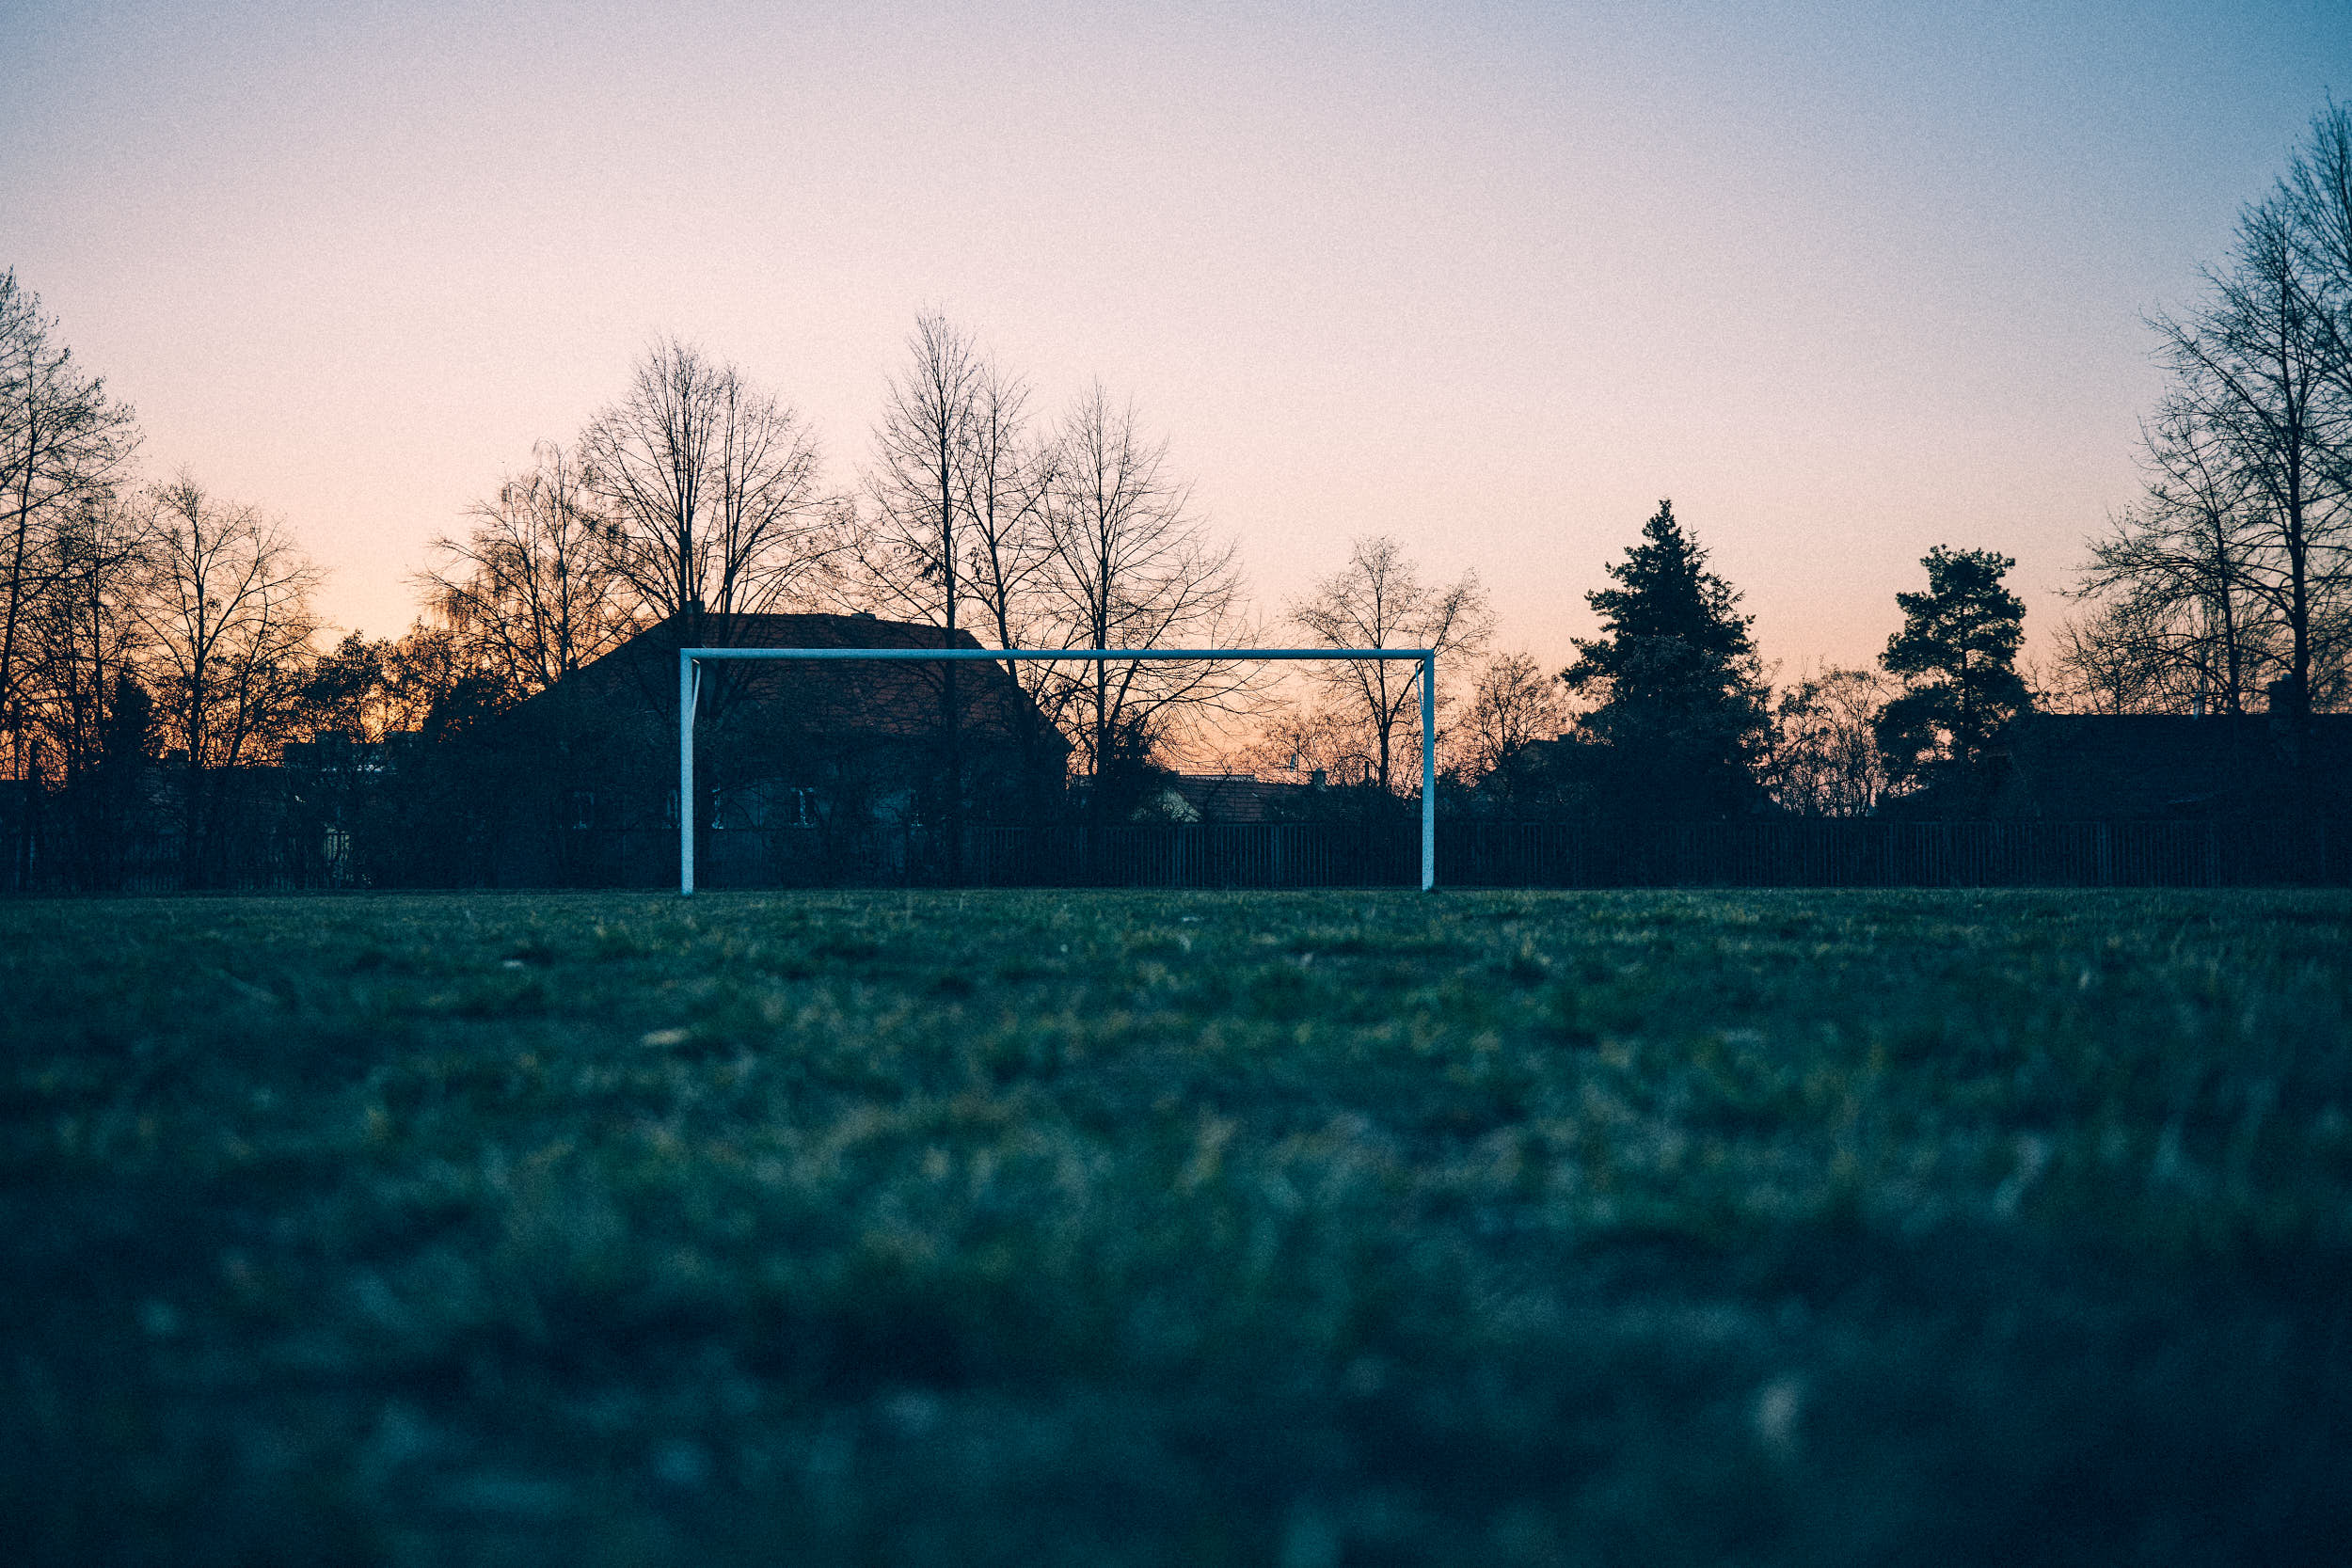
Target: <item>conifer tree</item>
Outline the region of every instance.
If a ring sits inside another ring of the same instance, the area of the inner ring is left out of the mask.
[[[1606,571],[1618,586],[1587,593],[1587,602],[1602,619],[1602,637],[1576,641],[1577,658],[1560,676],[1572,692],[1597,702],[1578,722],[1582,736],[1606,748],[1602,796],[1628,814],[1661,816],[1719,816],[1747,808],[1760,797],[1755,770],[1768,724],[1763,676],[1737,590],[1707,567],[1707,552],[1682,528],[1666,500],[1644,528],[1642,540]]]
[[[1883,707],[1873,727],[1892,778],[1912,786],[1975,772],[2000,733],[2031,705],[2028,690],[2013,666],[2023,637],[2024,604],[2001,581],[2015,561],[1990,550],[1952,550],[1939,545],[1922,562],[1930,577],[1927,592],[1898,594],[1897,601],[1906,619],[1879,659],[1883,668],[1901,680],[1905,689]]]

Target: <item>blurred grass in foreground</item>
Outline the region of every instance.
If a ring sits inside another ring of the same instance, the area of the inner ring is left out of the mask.
[[[2352,1533],[2352,896],[2305,894],[947,894],[660,896],[572,895],[0,904],[4,1168],[0,1515],[24,1560],[1063,1563],[2340,1562]]]

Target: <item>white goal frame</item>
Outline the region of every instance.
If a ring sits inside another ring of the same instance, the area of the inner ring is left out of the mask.
[[[1421,887],[1426,893],[1435,887],[1435,804],[1436,799],[1435,692],[1437,652],[1434,648],[1130,650],[1087,649],[739,648],[687,647],[678,652],[680,895],[691,896],[694,891],[695,792],[693,771],[693,734],[702,663],[738,660],[979,662],[983,661],[1167,662],[1235,661],[1414,661],[1418,666],[1422,726]]]

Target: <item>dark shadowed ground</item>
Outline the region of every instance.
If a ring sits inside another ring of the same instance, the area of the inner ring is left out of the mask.
[[[0,904],[0,1514],[15,1561],[1087,1564],[2341,1563],[2352,1536],[2352,895],[2068,894],[1084,895],[522,895]]]

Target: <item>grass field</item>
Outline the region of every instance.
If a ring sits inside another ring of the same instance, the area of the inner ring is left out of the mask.
[[[2352,897],[2338,894],[944,894],[342,897],[0,903],[0,1513],[14,1561],[1031,1564],[2344,1562],[2352,1537]]]

